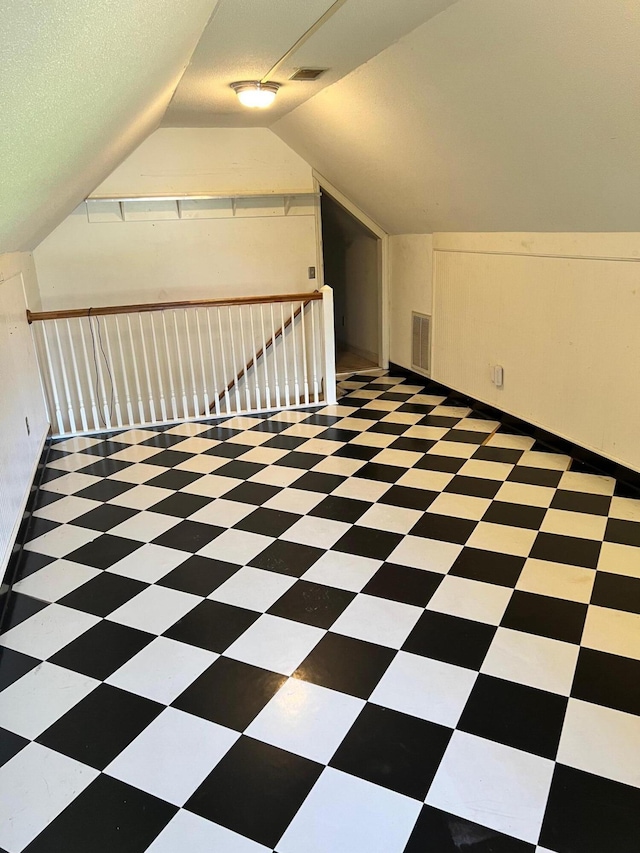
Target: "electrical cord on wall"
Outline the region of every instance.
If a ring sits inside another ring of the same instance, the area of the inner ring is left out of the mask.
[[[99,317],[93,315],[97,324],[98,340],[99,345],[109,377],[111,389],[109,411],[109,421],[113,422],[114,392],[114,384],[111,369],[104,348],[102,340],[100,322]],[[99,398],[98,389],[98,360],[96,340],[93,327],[91,311],[94,309],[89,308],[87,313],[91,335],[95,374],[94,391],[94,397]],[[102,412],[101,407],[97,406],[103,424],[107,429],[107,424]]]

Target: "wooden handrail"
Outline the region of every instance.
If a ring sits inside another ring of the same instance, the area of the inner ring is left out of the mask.
[[[322,300],[322,293],[318,291],[314,292],[260,296],[236,297],[221,299],[177,301],[173,302],[138,304],[39,312],[26,311],[28,324],[39,321],[109,315],[131,313],[140,313],[184,308],[241,306],[246,305],[291,302],[308,302],[316,300]]]

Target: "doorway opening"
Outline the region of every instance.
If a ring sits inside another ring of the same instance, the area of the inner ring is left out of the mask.
[[[322,244],[325,282],[333,288],[334,295],[336,349],[336,372],[338,376],[351,373],[377,369],[381,364],[380,297],[381,287],[381,239],[323,189],[321,199]]]

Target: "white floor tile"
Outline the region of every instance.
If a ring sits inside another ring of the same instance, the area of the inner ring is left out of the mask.
[[[100,621],[99,617],[54,603],[45,608],[0,636],[0,646],[7,647],[42,660],[46,660],[69,643],[84,633]]]
[[[462,466],[458,475],[498,481],[504,481],[510,474],[514,466],[513,464],[475,459],[470,459]]]
[[[190,516],[190,520],[228,528],[232,527],[256,509],[254,505],[219,498],[203,507]]]
[[[360,593],[348,606],[332,626],[333,632],[397,649],[401,647],[423,612],[422,608]]]
[[[118,608],[109,615],[109,620],[158,635],[162,633],[196,606],[202,599],[197,596],[175,590],[157,586],[150,586]]]
[[[162,448],[132,444],[132,445],[111,455],[110,458],[119,461],[124,461],[134,463],[143,462],[163,451]]]
[[[245,565],[269,546],[274,540],[273,538],[253,533],[232,529],[228,529],[199,551],[199,555],[221,560],[238,565]]]
[[[134,428],[118,434],[118,438],[117,439],[119,443],[123,443],[136,444],[142,442],[151,438],[158,433],[154,432],[156,431]]]
[[[98,686],[99,682],[93,678],[44,662],[20,678],[0,693],[0,727],[4,728],[29,739],[34,739]]]
[[[150,542],[178,524],[182,519],[177,517],[154,512],[142,511],[113,528],[110,532],[113,535],[135,540],[141,542]]]
[[[616,574],[627,575],[631,577],[640,578],[640,550],[636,547],[615,543],[607,542],[603,542],[597,567],[599,571],[604,571]]]
[[[631,786],[640,788],[640,717],[614,709],[570,698],[568,705],[559,747],[557,760],[566,765]]]
[[[270,433],[252,430],[250,429],[228,439],[228,443],[235,444],[258,447],[273,437]],[[255,426],[255,420],[253,426]]]
[[[625,498],[613,496],[609,512],[609,517],[631,521],[640,522],[640,499]]]
[[[437,441],[443,438],[449,430],[445,427],[425,426],[415,425],[407,430],[403,435],[403,438],[413,438],[433,441]]]
[[[216,653],[164,637],[157,637],[109,677],[105,682],[115,686],[167,705],[172,702],[219,657]]]
[[[326,549],[330,548],[350,529],[351,525],[347,523],[328,519],[304,516],[290,527],[280,538],[284,540]]]
[[[146,853],[180,853],[186,851],[194,853],[269,853],[269,849],[243,836],[185,810],[180,810],[147,849]]]
[[[556,453],[551,453],[529,450],[524,452],[518,461],[519,465],[543,469],[566,471],[572,461],[571,457]]]
[[[107,774],[136,787],[175,805],[182,806],[231,747],[241,734],[224,727],[173,708],[167,708],[104,770]]]
[[[183,441],[171,446],[173,450],[189,453],[205,455],[207,451],[220,444],[218,441],[195,436],[188,436]]]
[[[155,583],[187,559],[188,555],[184,552],[174,549],[147,543],[106,570],[108,572],[148,583]]]
[[[76,436],[55,443],[51,446],[55,450],[70,452],[80,452],[85,449],[99,443],[104,439],[87,436]]]
[[[67,474],[48,482],[42,484],[41,489],[59,494],[71,495],[101,481],[102,478],[90,475],[75,472]],[[98,457],[95,461],[99,461]]]
[[[100,570],[95,569],[70,561],[59,559],[14,584],[13,589],[17,592],[23,593],[45,601],[52,602],[56,601],[90,580],[100,574]]]
[[[244,482],[238,479],[212,474],[206,474],[180,490],[188,494],[196,494],[201,496],[214,498],[222,496]]]
[[[296,582],[297,578],[273,572],[247,566],[242,568],[209,595],[209,599],[262,612],[266,611]]]
[[[353,724],[366,703],[360,699],[297,679],[289,679],[254,720],[246,731],[247,735],[320,763],[327,764]]]
[[[383,504],[373,504],[355,524],[370,528],[384,530],[407,535],[424,514],[420,511]]]
[[[438,471],[424,470],[415,468],[408,471],[397,481],[396,485],[404,486],[412,488],[418,488],[430,491],[441,491],[450,483],[455,475]]]
[[[100,531],[83,528],[68,524],[64,524],[26,543],[25,549],[49,556],[59,558],[65,557],[73,551],[92,541],[101,535]]]
[[[31,743],[0,768],[0,845],[11,853],[19,853],[98,776],[99,772],[66,756],[35,743]]]
[[[327,496],[322,493],[312,492],[300,489],[292,488],[284,488],[265,503],[264,507],[303,515],[309,512],[317,506]]]
[[[225,651],[226,656],[275,672],[290,676],[307,656],[325,634],[324,630],[300,623],[264,614]]]
[[[141,484],[158,476],[168,469],[161,466],[141,462],[133,464],[128,467],[109,476],[109,478],[128,483]]]
[[[174,470],[188,471],[194,473],[209,474],[221,467],[229,461],[226,457],[210,455],[194,455],[175,466]]]
[[[493,625],[499,625],[513,592],[510,588],[449,575],[443,579],[438,588],[427,605],[427,609]]]
[[[563,490],[568,490],[612,496],[617,482],[612,478],[599,475],[595,475],[577,472],[567,472],[563,474],[558,487]]]
[[[417,717],[454,728],[457,724],[477,677],[477,672],[446,663],[401,651],[394,659],[368,701]]]
[[[466,819],[535,844],[540,831],[554,767],[553,761],[459,731],[455,731],[437,772],[426,800],[428,804]]]
[[[312,468],[313,471],[322,473],[333,474],[340,476],[347,477],[352,476],[366,464],[363,460],[352,459],[344,457],[328,456]]]
[[[297,452],[317,454],[324,456],[330,456],[346,444],[343,442],[334,441],[323,439],[318,439],[312,438],[302,444],[297,448]]]
[[[430,513],[472,520],[480,520],[483,516],[491,504],[491,500],[482,498],[451,493],[440,493],[428,508],[428,512]]]
[[[367,501],[372,503],[376,501],[389,490],[391,484],[378,481],[369,480],[362,478],[354,478],[346,480],[331,493],[335,496]]]
[[[139,510],[145,510],[174,493],[170,490],[146,485],[137,485],[125,492],[109,500],[108,503]]]
[[[427,451],[428,454],[439,456],[441,455],[461,459],[469,460],[478,449],[478,445],[464,442],[444,441],[439,442]]]
[[[99,502],[70,495],[68,495],[36,511],[32,514],[36,517],[46,519],[63,524],[71,521],[101,505]]]
[[[277,466],[273,465],[264,468],[249,478],[250,481],[275,486],[282,488],[287,487],[296,482],[304,473],[303,469],[284,466]]]
[[[382,565],[382,561],[341,552],[327,551],[318,559],[302,577],[306,580],[320,583],[330,586],[355,592],[360,592]]]
[[[452,566],[462,550],[462,546],[448,542],[407,535],[396,547],[386,560],[389,562],[439,573],[446,574]]]
[[[528,558],[515,588],[543,595],[586,603],[590,601],[593,585],[595,580],[596,572],[592,570],[566,564],[560,564],[532,558]]]
[[[386,448],[376,455],[371,461],[375,463],[398,466],[404,468],[410,468],[418,462],[422,457],[422,453],[392,449]]]
[[[527,451],[535,444],[535,439],[522,435],[513,435],[499,432],[489,438],[487,442],[488,446]]]
[[[260,447],[255,447],[238,457],[241,461],[251,462],[264,465],[272,465],[288,453],[288,451],[274,448]]]
[[[570,694],[579,652],[579,646],[540,636],[500,627],[495,635],[481,669],[481,672],[507,680],[566,696]]]
[[[421,806],[417,801],[332,768],[326,768],[283,836],[276,848],[277,853],[362,853],[402,853],[416,822]]]
[[[594,649],[640,660],[640,614],[591,605],[588,609],[587,616],[583,632],[582,645]]]
[[[508,481],[503,483],[496,495],[495,499],[499,501],[520,504],[527,506],[535,506],[543,508],[549,507],[555,495],[556,490],[552,488],[534,485]]]
[[[528,556],[539,531],[480,521],[477,525],[466,544],[471,547],[524,557]]]
[[[541,531],[560,535],[592,539],[601,541],[604,537],[607,521],[606,517],[577,512],[573,512],[556,509],[549,509],[546,514],[540,527]]]

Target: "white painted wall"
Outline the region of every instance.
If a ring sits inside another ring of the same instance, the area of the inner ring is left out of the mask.
[[[4,573],[16,533],[19,525],[48,427],[30,330],[26,320],[25,291],[32,292],[37,291],[34,267],[30,253],[0,255],[0,537],[0,580]],[[27,435],[25,418],[29,419],[31,434]]]
[[[640,234],[616,234],[455,233],[434,235],[434,322],[433,378],[441,382],[639,471],[640,467]],[[490,366],[497,364],[504,366],[504,389],[498,390],[490,381]]]
[[[391,236],[389,240],[390,264],[390,361],[408,369],[411,368],[412,347],[411,312],[414,311],[428,315],[432,314],[432,234],[407,234]]]
[[[141,302],[307,291],[316,285],[307,278],[307,267],[318,266],[315,211],[310,207],[309,215],[241,216],[226,218],[88,222],[83,204],[40,244],[34,254],[44,310]],[[97,195],[123,195],[272,192],[314,192],[311,168],[268,129],[166,129],[158,130],[96,190]]]

